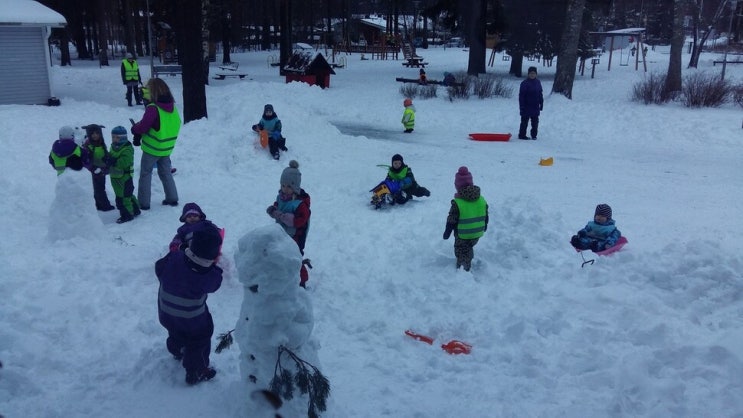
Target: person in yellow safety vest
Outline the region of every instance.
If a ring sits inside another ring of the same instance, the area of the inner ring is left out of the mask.
[[[413,105],[411,97],[404,99],[404,106],[405,108],[401,122],[404,126],[404,132],[409,133],[413,132],[415,123],[415,108]]]
[[[50,164],[57,172],[59,176],[68,168],[77,171],[90,167],[90,159],[89,152],[85,149],[79,147],[75,141],[74,130],[71,126],[63,126],[59,131],[59,139],[54,142],[48,159]]]
[[[453,231],[455,235],[454,250],[457,270],[462,266],[466,272],[470,270],[474,252],[473,248],[486,231],[489,218],[488,213],[488,206],[486,200],[481,196],[479,187],[474,185],[471,174],[466,166],[461,166],[455,175],[455,187],[457,191],[451,203],[451,207],[447,219],[446,228],[442,238],[447,240]]]
[[[122,60],[121,69],[121,76],[123,84],[127,87],[126,98],[128,106],[132,106],[132,95],[133,93],[137,105],[141,105],[142,101],[138,87],[142,83],[140,74],[138,64],[131,53],[126,53],[125,59]]]
[[[152,102],[145,107],[145,112],[141,120],[132,126],[133,146],[141,146],[142,152],[138,188],[138,198],[140,209],[146,210],[150,209],[152,172],[154,166],[157,165],[158,175],[162,183],[165,197],[161,204],[171,206],[178,206],[178,195],[171,169],[171,161],[170,156],[175,146],[181,124],[181,119],[172,94],[167,84],[159,78],[153,78],[148,81],[146,86],[150,94]]]

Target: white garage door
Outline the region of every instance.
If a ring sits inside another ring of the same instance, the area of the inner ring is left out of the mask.
[[[48,52],[43,33],[43,27],[0,27],[0,75],[0,104],[46,104],[50,94],[49,76],[45,56]]]

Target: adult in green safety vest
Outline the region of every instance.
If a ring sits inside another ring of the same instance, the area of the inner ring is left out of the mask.
[[[447,219],[446,227],[443,237],[446,241],[453,231],[455,235],[454,250],[457,270],[461,267],[466,271],[470,270],[474,252],[474,247],[487,229],[488,219],[488,206],[486,200],[481,196],[479,187],[473,184],[472,176],[467,167],[461,166],[455,175],[455,187],[457,191],[451,203],[451,207]]]
[[[121,67],[121,76],[123,84],[127,87],[126,98],[128,106],[132,106],[132,94],[133,94],[137,104],[141,106],[142,102],[138,86],[142,84],[138,64],[131,53],[126,53],[125,58],[122,62]]]
[[[166,83],[158,78],[153,78],[148,81],[146,86],[153,101],[145,107],[145,112],[141,120],[132,126],[131,131],[133,135],[133,145],[141,146],[142,152],[138,188],[137,192],[140,209],[145,210],[150,209],[152,172],[154,166],[157,165],[158,175],[163,185],[165,196],[162,205],[178,206],[178,192],[172,175],[170,156],[174,148],[181,125],[181,120],[172,94]]]

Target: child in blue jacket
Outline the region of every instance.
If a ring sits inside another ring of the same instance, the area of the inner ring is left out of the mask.
[[[612,208],[607,204],[599,204],[596,208],[593,222],[592,220],[588,224],[575,235],[571,239],[571,243],[577,250],[591,250],[595,252],[603,251],[614,246],[621,236],[621,232],[615,227],[615,222],[612,218]]]
[[[252,131],[259,132],[264,129],[268,132],[269,142],[269,150],[274,159],[278,160],[280,157],[279,150],[284,151],[289,151],[285,145],[286,140],[282,135],[282,125],[280,120],[274,110],[273,106],[267,103],[264,107],[264,111],[261,120],[256,124],[252,126]]]

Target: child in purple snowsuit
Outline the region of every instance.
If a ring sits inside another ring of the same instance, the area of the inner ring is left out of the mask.
[[[532,140],[536,140],[538,133],[539,117],[540,113],[543,109],[543,91],[541,83],[537,78],[537,71],[536,67],[529,67],[527,79],[521,82],[519,93],[519,106],[521,119],[518,136],[519,139],[529,139],[526,135],[526,130],[530,120],[531,124],[530,136]]]
[[[181,217],[178,219],[185,224],[179,227],[176,234],[169,245],[169,250],[172,252],[180,250],[178,249],[185,250],[188,246],[188,242],[191,238],[192,233],[203,226],[200,224],[206,223],[213,226],[217,229],[220,229],[210,221],[206,219],[206,215],[196,203],[191,202],[184,205]]]
[[[182,360],[182,364],[186,371],[186,383],[190,385],[212,379],[216,374],[216,370],[210,366],[209,358],[214,327],[212,317],[206,303],[208,293],[213,293],[221,287],[223,269],[213,264],[219,253],[222,240],[218,230],[210,224],[200,224],[200,228],[193,232],[188,248],[169,253],[155,263],[155,271],[160,283],[158,295],[159,323],[169,331],[166,343],[167,350],[178,360]]]

